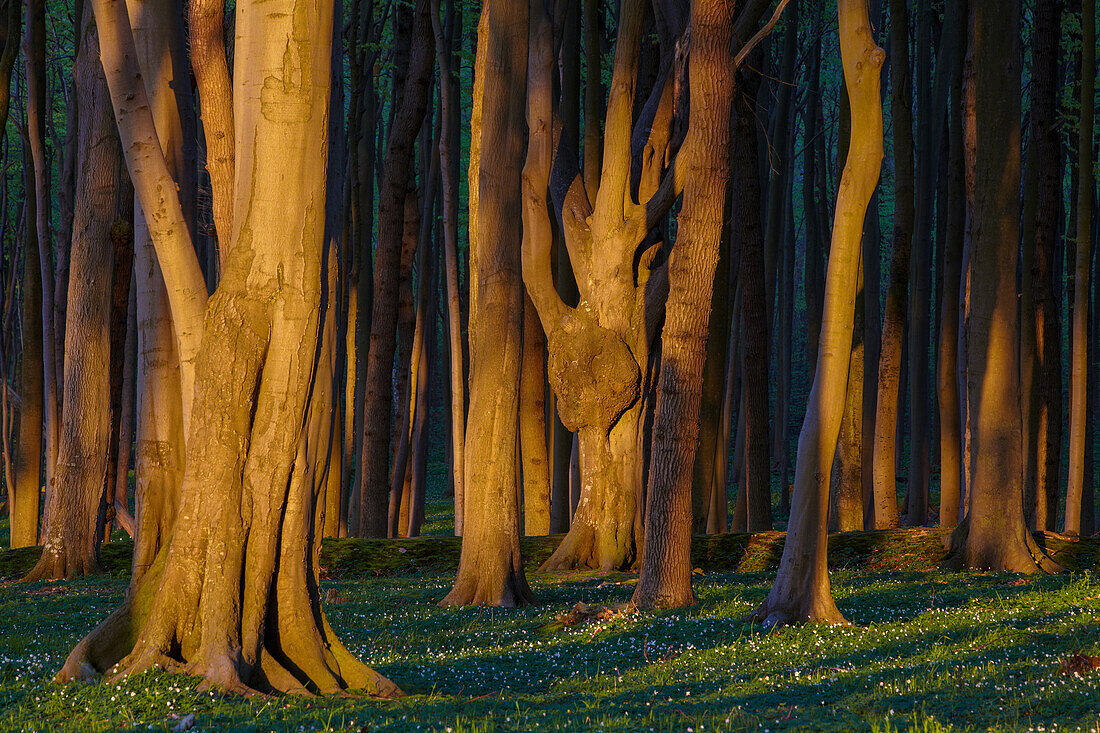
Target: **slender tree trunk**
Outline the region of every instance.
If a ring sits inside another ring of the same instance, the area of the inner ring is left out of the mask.
[[[520,257],[522,236],[519,192],[522,178],[524,106],[528,48],[528,8],[521,3],[490,0],[482,9],[475,66],[470,164],[470,191],[476,191],[476,207],[471,205],[471,301],[477,304],[470,315],[471,398],[467,436],[466,492],[467,497],[458,574],[452,590],[443,600],[442,605],[526,605],[534,600],[524,574],[519,544],[519,510],[516,482],[517,419],[521,376],[523,292]],[[549,21],[540,3],[532,1],[535,47],[544,54],[549,43]]]
[[[549,534],[551,489],[546,438],[546,340],[533,303],[525,295],[524,304],[523,351],[520,390],[519,425],[521,450],[523,499],[523,533],[529,536]]]
[[[132,283],[129,289],[126,337],[123,358],[124,369],[121,407],[118,421],[118,450],[113,476],[109,476],[110,504],[108,511],[123,530],[134,540],[136,532],[134,516],[129,507],[128,487],[134,435],[137,371],[137,351],[138,327],[136,315],[136,288]]]
[[[851,145],[838,191],[827,274],[821,340],[817,367],[799,445],[791,519],[776,581],[765,602],[752,615],[768,626],[811,621],[842,622],[843,618],[832,599],[826,562],[826,529],[828,509],[828,478],[842,421],[850,356],[862,233],[866,209],[878,180],[883,155],[882,114],[879,73],[885,54],[873,41],[867,10],[867,0],[838,0],[841,52],[852,112]]]
[[[901,377],[902,347],[907,309],[907,288],[914,217],[913,190],[913,149],[909,52],[909,24],[906,0],[890,0],[890,75],[893,124],[893,152],[895,175],[895,203],[893,249],[883,322],[878,378],[878,389],[873,464],[875,503],[875,528],[898,527],[898,507],[895,463],[897,451],[896,436],[899,422],[898,407]]]
[[[26,192],[35,197],[36,225],[39,269],[41,273],[42,345],[44,379],[43,383],[46,507],[46,521],[52,511],[54,495],[54,479],[58,453],[59,421],[59,395],[58,372],[56,364],[57,336],[54,328],[55,314],[55,286],[51,253],[49,163],[46,157],[45,139],[46,131],[45,0],[28,0],[26,8],[26,29],[23,48],[27,83],[27,134],[34,172],[34,186]]]
[[[961,1],[950,6],[944,38],[954,40],[948,57],[950,81],[949,130],[949,153],[947,187],[947,203],[945,237],[942,244],[943,294],[940,304],[940,322],[937,382],[940,417],[940,496],[939,519],[941,527],[953,529],[960,519],[962,476],[962,429],[958,374],[959,356],[959,300],[966,208],[963,163],[963,120],[962,77],[966,43],[966,5]]]
[[[737,125],[734,142],[734,192],[731,219],[740,242],[739,275],[742,297],[740,325],[742,336],[741,350],[743,433],[744,454],[739,482],[746,499],[746,530],[765,531],[772,528],[768,419],[768,329],[765,277],[765,248],[760,219],[760,182],[756,161],[759,127],[754,112],[761,76],[745,68],[741,73],[741,83],[735,98]]]
[[[9,517],[12,548],[38,545],[42,474],[41,469],[43,438],[44,372],[42,337],[42,311],[41,304],[43,285],[38,260],[36,198],[28,195],[24,201],[25,231],[23,273],[21,334],[22,338],[22,359],[20,371],[20,399],[18,441],[14,463],[14,485],[9,497]],[[29,151],[24,150],[24,183],[27,191],[33,189],[33,169],[29,159]]]
[[[1080,534],[1082,530],[1082,502],[1084,493],[1088,378],[1087,337],[1088,332],[1089,268],[1091,253],[1093,195],[1095,190],[1093,171],[1094,100],[1096,71],[1096,37],[1095,0],[1082,0],[1081,114],[1079,123],[1076,255],[1076,270],[1074,282],[1074,305],[1072,319],[1072,361],[1070,394],[1069,469],[1064,528],[1066,534]]]
[[[361,535],[377,537],[386,535],[389,478],[392,398],[392,378],[397,326],[397,307],[404,223],[404,204],[413,158],[413,147],[425,115],[434,60],[428,0],[417,0],[413,32],[413,49],[408,63],[403,95],[396,97],[396,109],[385,156],[379,203],[379,235],[375,263],[368,362],[364,388],[363,451],[360,465],[362,492],[359,510],[359,530]]]
[[[456,142],[447,123],[458,111],[459,100],[454,98],[450,82],[440,85],[440,112],[447,134],[440,134],[439,147],[442,185],[446,281],[448,342],[450,357],[450,369],[452,478],[454,483],[455,511],[455,534],[461,536],[464,512],[465,416],[465,386],[460,294],[458,284],[458,240],[457,233],[458,183],[452,162],[457,160],[458,152],[454,146]],[[449,80],[452,75],[450,67],[451,57],[439,18],[439,1],[433,0],[432,17],[437,56],[442,77]]]

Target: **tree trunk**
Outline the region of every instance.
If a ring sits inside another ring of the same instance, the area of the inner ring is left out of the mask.
[[[953,529],[960,520],[962,476],[962,428],[958,373],[959,300],[966,210],[963,163],[962,75],[966,43],[966,6],[960,2],[952,5],[949,11],[944,37],[953,39],[954,45],[948,58],[950,79],[949,131],[949,153],[947,187],[947,203],[945,237],[942,244],[943,294],[940,304],[940,327],[937,366],[937,386],[940,417],[940,496],[939,519],[941,528]]]
[[[752,615],[767,626],[813,621],[844,622],[832,598],[826,562],[828,495],[828,478],[842,421],[851,348],[861,242],[865,212],[878,180],[882,158],[882,114],[879,73],[885,54],[873,41],[867,11],[867,0],[838,0],[842,60],[852,109],[851,145],[838,191],[826,283],[821,340],[817,366],[799,444],[791,519],[776,581],[766,600]]]
[[[388,514],[386,510],[389,491],[392,394],[392,379],[398,315],[397,308],[404,223],[404,204],[413,158],[413,146],[423,122],[427,106],[434,59],[428,0],[418,0],[415,11],[412,52],[408,63],[403,95],[396,97],[394,118],[384,160],[378,212],[378,244],[376,249],[371,314],[370,341],[364,391],[363,448],[360,465],[362,492],[359,510],[359,531],[362,536],[381,537],[386,535]]]
[[[28,0],[26,8],[26,30],[23,47],[26,70],[27,121],[26,127],[34,174],[33,187],[25,193],[35,196],[35,204],[38,262],[41,275],[41,324],[44,379],[43,383],[46,507],[46,522],[53,507],[55,473],[58,455],[59,421],[59,388],[56,362],[57,336],[54,326],[55,316],[55,283],[51,258],[52,240],[50,233],[50,166],[46,156],[45,139],[46,131],[45,0]]]
[[[24,198],[25,231],[23,272],[21,333],[22,339],[22,361],[20,371],[20,398],[18,441],[14,463],[14,485],[9,495],[9,515],[11,548],[38,545],[42,478],[41,467],[43,439],[44,370],[42,338],[42,309],[41,304],[43,285],[38,260],[36,200],[32,195]],[[29,151],[25,150],[23,157],[25,190],[34,189],[33,168],[29,159]]]
[[[746,498],[746,527],[750,532],[772,530],[768,418],[768,328],[765,280],[765,249],[760,220],[760,185],[756,157],[759,128],[754,112],[761,76],[744,68],[735,98],[737,117],[734,145],[734,192],[731,219],[740,243],[739,281],[742,289],[741,321],[742,343],[741,353],[743,432],[744,455],[739,483]]]
[[[692,45],[688,62],[690,94],[689,133],[678,156],[686,157],[684,170],[688,177],[678,221],[678,233],[669,264],[669,292],[663,336],[645,516],[645,538],[640,574],[632,601],[642,608],[685,606],[696,603],[691,584],[692,474],[696,453],[708,338],[708,308],[714,293],[715,268],[719,264],[729,167],[730,116],[735,73],[731,52],[732,18],[725,5],[715,0],[693,0],[691,7]]]
[[[211,302],[195,366],[197,386],[178,524],[167,548],[133,588],[121,606],[75,648],[58,677],[61,681],[112,667],[116,676],[183,664],[208,685],[233,690],[307,690],[328,694],[352,688],[383,695],[400,694],[394,685],[361,664],[337,641],[320,608],[316,545],[321,478],[303,466],[311,421],[308,409],[314,386],[324,389],[326,372],[322,296],[324,215],[309,203],[323,201],[326,176],[324,161],[331,66],[332,4],[320,3],[309,13],[288,0],[276,5],[257,2],[238,4],[235,143],[240,165],[252,174],[235,176],[233,242],[221,283]],[[133,67],[134,46],[124,7],[116,0],[94,0],[103,58],[124,139],[132,135],[125,123],[153,126],[148,107],[136,106],[129,120],[118,107],[141,97],[139,73]],[[138,165],[139,151],[126,144],[127,161],[135,180],[149,173]],[[276,191],[262,183],[272,179],[284,182]]]
[[[451,161],[457,161],[458,153],[448,122],[458,113],[459,100],[453,98],[453,89],[449,82],[440,84],[440,114],[444,122],[444,134],[440,134],[439,147],[443,204],[444,250],[446,274],[447,320],[448,345],[450,350],[451,440],[451,459],[455,504],[455,534],[461,536],[463,527],[464,497],[465,384],[460,295],[458,285],[458,183]],[[438,61],[442,78],[449,80],[453,76],[450,68],[451,56],[439,19],[439,0],[433,0],[431,13]]]
[[[98,46],[91,8],[86,8],[81,24],[81,51],[74,64],[80,127],[77,144],[78,160],[71,255],[74,268],[81,275],[70,283],[67,306],[63,411],[52,502],[45,531],[45,546],[41,558],[25,579],[29,581],[75,578],[98,571],[99,534],[97,524],[107,474],[111,431],[111,395],[110,370],[103,367],[111,362],[111,312],[115,249],[130,245],[132,235],[122,183],[124,172],[104,74],[97,61]]]
[[[528,536],[550,534],[550,509],[551,489],[546,437],[546,342],[537,311],[526,295],[524,301],[523,351],[520,390],[519,425],[521,450],[523,497],[523,533]]]
[[[522,237],[520,199],[526,71],[528,51],[528,8],[521,3],[488,0],[481,13],[476,60],[469,179],[478,205],[471,207],[471,300],[477,304],[470,316],[470,370],[471,398],[467,434],[466,503],[459,568],[454,586],[441,604],[521,606],[534,601],[523,571],[519,542],[519,508],[516,479],[517,420],[521,374],[523,294],[520,255]],[[533,35],[544,51],[550,26],[540,3],[532,2],[532,15],[542,32]]]
[[[1074,305],[1072,317],[1072,354],[1069,439],[1069,476],[1065,510],[1064,532],[1068,534],[1080,534],[1082,530],[1082,504],[1085,478],[1084,471],[1085,465],[1088,376],[1087,344],[1088,335],[1089,266],[1091,257],[1092,209],[1094,191],[1093,160],[1094,104],[1096,69],[1095,0],[1082,0],[1081,112],[1079,126],[1077,207],[1076,268],[1074,283]]]
[[[875,529],[898,527],[898,507],[895,462],[897,451],[896,436],[899,422],[898,407],[901,378],[902,345],[905,328],[907,289],[914,217],[913,190],[913,149],[909,52],[909,24],[906,0],[890,0],[890,48],[891,106],[893,118],[893,151],[895,174],[895,203],[893,249],[883,322],[878,373],[878,387],[873,464],[875,504]]]
[[[970,4],[970,42],[966,74],[968,141],[974,154],[970,307],[967,322],[967,387],[971,417],[971,468],[970,507],[965,521],[951,534],[952,565],[980,569],[1034,573],[1044,558],[1027,533],[1023,518],[1021,429],[1019,394],[1018,315],[1016,288],[1019,225],[1017,215],[1020,173],[1020,0],[997,3],[981,0]]]

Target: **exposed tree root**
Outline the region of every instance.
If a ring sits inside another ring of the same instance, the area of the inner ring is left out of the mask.
[[[999,533],[995,538],[971,538],[971,517],[967,516],[944,540],[944,544],[949,553],[943,564],[944,569],[958,571],[969,569],[1013,572],[1029,574],[1040,572],[1052,574],[1062,572],[1066,569],[1049,557],[1029,532],[1023,530],[1018,537],[1012,532]]]

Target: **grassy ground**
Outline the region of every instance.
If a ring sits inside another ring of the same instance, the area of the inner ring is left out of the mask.
[[[633,575],[529,574],[540,604],[530,609],[440,609],[436,604],[449,587],[458,545],[453,539],[433,538],[397,542],[337,541],[324,545],[325,587],[337,591],[326,607],[333,625],[352,649],[411,693],[405,700],[384,703],[358,698],[239,698],[195,692],[193,679],[153,673],[115,685],[58,685],[49,681],[72,645],[122,598],[129,553],[125,542],[108,545],[108,576],[75,583],[0,586],[0,730],[168,730],[193,713],[196,730],[479,731],[502,730],[787,730],[1096,729],[1100,724],[1100,673],[1066,674],[1061,665],[1075,653],[1100,654],[1100,581],[1081,567],[1094,565],[1099,542],[1049,543],[1063,561],[1078,568],[1073,574],[1030,578],[1009,575],[940,573],[938,531],[842,534],[832,541],[833,586],[839,605],[855,626],[784,629],[766,633],[740,620],[767,594],[782,535],[703,537],[695,545],[697,607],[669,613],[617,614],[599,621],[566,626],[558,620],[578,601],[604,606],[629,600]],[[0,575],[16,575],[34,561],[34,550],[0,554]],[[535,560],[549,551],[555,540],[543,538],[525,545]]]

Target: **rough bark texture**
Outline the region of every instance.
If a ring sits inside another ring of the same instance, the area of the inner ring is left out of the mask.
[[[968,53],[966,77],[968,135],[974,152],[970,307],[967,322],[967,388],[971,418],[970,507],[966,518],[951,536],[952,565],[980,569],[1035,572],[1044,559],[1027,532],[1023,516],[1021,426],[1017,348],[1019,323],[1016,290],[1019,224],[1016,216],[1020,175],[1020,0],[1002,3],[979,0],[970,4]]]
[[[106,479],[111,431],[111,388],[109,371],[103,366],[111,363],[111,303],[114,260],[112,241],[130,240],[130,228],[120,196],[124,189],[120,180],[124,173],[105,80],[98,62],[98,44],[90,8],[81,22],[82,43],[74,67],[80,128],[78,134],[78,161],[71,261],[80,277],[72,280],[68,295],[65,347],[64,393],[57,467],[53,487],[54,497],[48,520],[42,557],[25,579],[29,581],[79,577],[99,570],[97,522]]]
[[[691,95],[688,136],[678,156],[688,180],[678,218],[678,235],[669,262],[669,295],[663,332],[645,517],[645,539],[639,581],[632,599],[640,608],[671,607],[695,604],[691,582],[692,474],[699,433],[699,421],[707,347],[709,307],[721,243],[729,168],[729,131],[735,69],[731,56],[732,18],[724,4],[715,0],[693,0],[691,7],[692,43],[688,65]]]
[[[880,71],[885,54],[873,41],[866,0],[838,0],[842,62],[852,110],[851,145],[838,191],[827,275],[818,363],[799,444],[791,518],[776,581],[765,602],[752,615],[767,626],[815,621],[836,623],[844,621],[832,598],[826,563],[828,479],[843,414],[853,330],[853,321],[863,225],[867,205],[877,184],[883,155]]]
[[[205,679],[205,684],[237,691],[263,690],[335,692],[352,688],[380,695],[400,694],[394,685],[360,663],[337,641],[320,608],[317,561],[319,512],[324,477],[307,466],[314,429],[308,407],[326,372],[322,293],[324,218],[325,155],[331,57],[332,5],[256,0],[238,4],[235,145],[242,174],[235,177],[233,245],[221,283],[211,302],[194,368],[198,377],[178,522],[169,545],[132,588],[121,606],[75,648],[57,678],[84,677],[93,669],[123,676],[156,667],[179,668]],[[134,51],[130,27],[116,0],[94,0],[106,69]],[[133,77],[111,79],[116,108],[138,93]],[[128,167],[141,171],[131,158],[140,152],[126,149]],[[284,181],[277,189],[264,184],[272,179]],[[142,124],[153,126],[147,109]]]
[[[471,312],[470,386],[471,399],[467,429],[466,504],[458,574],[452,589],[441,604],[522,606],[534,601],[523,571],[519,542],[519,506],[516,479],[517,420],[521,369],[523,301],[520,255],[522,236],[520,202],[524,114],[528,37],[528,7],[508,0],[490,0],[482,7],[475,72],[473,135],[477,141],[470,158],[470,189],[478,189],[476,216],[471,211],[471,259],[478,264],[471,272],[471,297],[476,294],[477,310]],[[543,14],[541,3],[533,0],[531,9],[538,20]],[[544,19],[540,26],[549,32]]]

